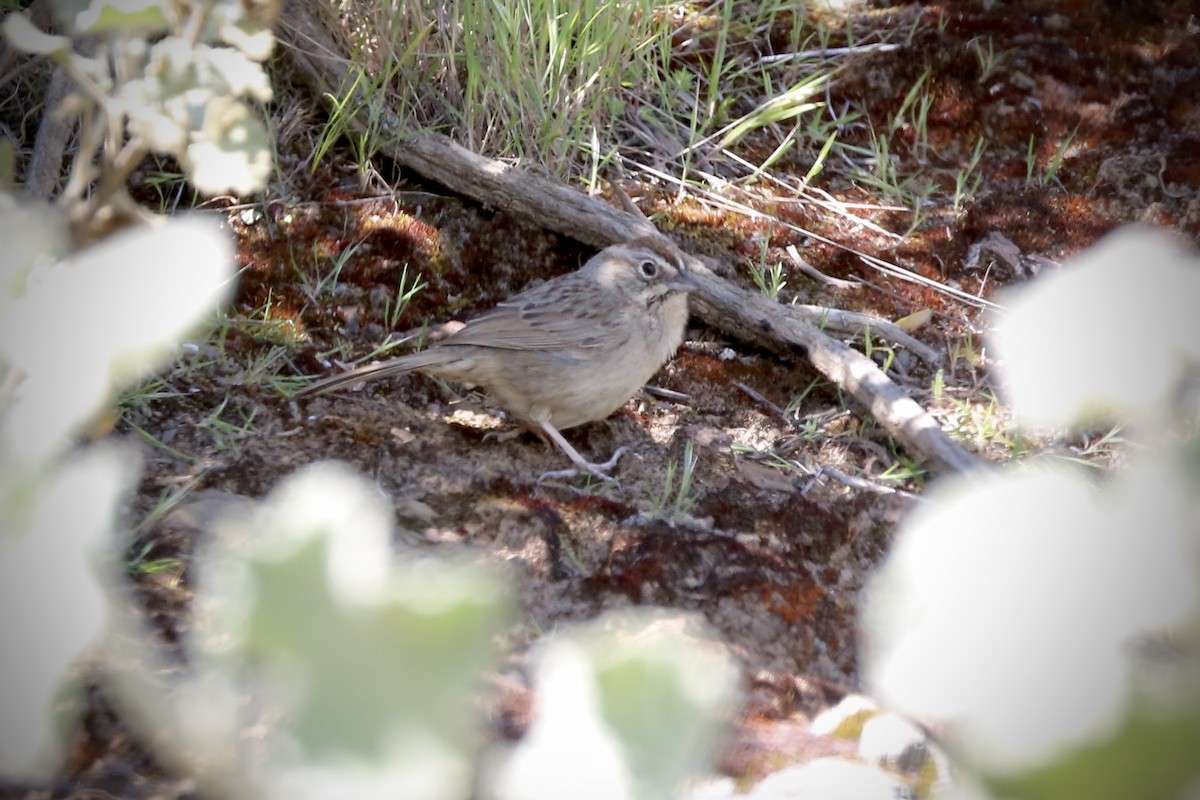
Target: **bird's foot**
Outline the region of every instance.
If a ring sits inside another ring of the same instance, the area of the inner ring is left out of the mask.
[[[610,459],[604,463],[596,464],[586,460],[572,448],[566,453],[577,467],[561,470],[548,471],[539,476],[538,484],[546,480],[571,478],[586,473],[602,480],[614,483],[619,483],[616,478],[607,473],[614,468],[622,455],[626,453],[629,448],[622,446],[616,450]]]

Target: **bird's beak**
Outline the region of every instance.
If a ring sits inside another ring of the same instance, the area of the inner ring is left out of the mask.
[[[691,274],[684,272],[679,272],[675,277],[668,285],[671,290],[679,292],[687,292],[698,291],[700,287],[699,284]]]

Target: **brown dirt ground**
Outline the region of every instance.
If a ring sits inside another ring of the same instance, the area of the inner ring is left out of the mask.
[[[644,604],[700,611],[740,659],[750,695],[722,764],[734,776],[754,776],[842,746],[808,740],[801,721],[856,686],[856,596],[911,500],[904,494],[877,494],[810,475],[824,465],[907,491],[920,492],[922,478],[889,483],[881,475],[904,457],[873,422],[845,409],[839,393],[802,360],[786,361],[696,326],[655,384],[687,395],[678,402],[641,394],[610,419],[568,433],[583,455],[603,461],[618,445],[633,450],[616,470],[621,486],[599,486],[580,480],[537,483],[538,474],[565,466],[561,455],[528,434],[502,442],[484,435],[505,425],[482,397],[415,374],[295,405],[263,379],[263,365],[294,375],[328,374],[327,354],[342,345],[351,359],[368,353],[391,332],[384,311],[404,264],[429,282],[398,323],[401,330],[470,314],[538,279],[572,269],[588,255],[578,245],[400,174],[397,200],[365,197],[349,167],[332,166],[288,188],[300,201],[274,199],[258,222],[233,221],[244,269],[234,311],[247,321],[226,328],[220,352],[201,350],[164,378],[167,397],[125,406],[115,435],[152,434],[133,518],[192,480],[197,490],[260,497],[298,467],[327,457],[348,461],[394,499],[401,541],[428,549],[468,549],[514,566],[524,604],[520,631],[545,630],[616,607]],[[856,42],[898,41],[900,50],[853,57],[834,85],[832,101],[865,111],[874,127],[891,118],[922,71],[930,69],[929,149],[913,141],[893,151],[932,191],[922,221],[900,242],[805,205],[782,205],[760,188],[742,198],[839,243],[838,247],[650,193],[648,208],[665,213],[660,226],[684,246],[716,258],[744,282],[764,238],[774,261],[793,243],[811,264],[832,277],[865,277],[875,288],[829,291],[797,271],[788,271],[785,298],[900,317],[926,307],[937,312],[919,338],[948,353],[979,332],[978,312],[947,296],[868,270],[841,246],[881,256],[930,278],[988,297],[1047,262],[1064,259],[1123,222],[1144,221],[1200,239],[1200,31],[1193,2],[898,2],[854,19]],[[68,769],[49,787],[2,787],[0,797],[187,797],[190,787],[153,763],[93,686]],[[188,563],[199,529],[174,516],[138,536],[129,549],[147,559],[178,558],[178,568],[135,578],[147,613],[169,643],[188,625]],[[668,464],[680,461],[689,438],[699,456],[689,513],[671,521],[658,502]],[[488,704],[491,728],[500,739],[519,735],[529,711],[523,691],[498,689]],[[1022,253],[1023,274],[988,256],[972,269],[965,265],[969,248],[995,232],[1010,239]],[[955,179],[979,136],[986,140],[979,189],[957,214],[951,207]],[[948,385],[977,401],[986,385],[986,362],[958,360],[948,372]],[[1040,170],[1073,133],[1055,181],[1026,183],[1026,160],[1032,134]],[[880,202],[832,172],[822,187],[844,202]],[[353,246],[335,286],[314,300],[306,290]],[[909,229],[909,214],[876,210],[863,217],[897,234]],[[927,402],[931,372],[917,363],[908,371],[915,397]],[[989,40],[1001,59],[984,75],[972,43]],[[737,388],[746,385],[780,408],[804,396],[789,419]],[[935,410],[952,429],[956,411],[946,403]],[[506,669],[520,677],[518,651]]]

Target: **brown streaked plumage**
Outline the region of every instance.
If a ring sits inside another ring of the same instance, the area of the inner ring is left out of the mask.
[[[558,431],[606,417],[623,405],[671,357],[680,345],[688,314],[687,293],[697,287],[685,266],[682,254],[666,237],[652,236],[605,248],[578,270],[527,289],[467,322],[461,329],[423,351],[387,360],[317,381],[296,394],[300,397],[318,394],[358,382],[419,370],[448,380],[483,386],[499,405],[524,422],[544,432],[579,467],[603,479],[616,460],[600,465],[587,462]]]

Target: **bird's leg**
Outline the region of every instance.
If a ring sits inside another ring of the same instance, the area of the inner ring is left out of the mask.
[[[539,443],[547,444],[547,437],[541,426],[521,418],[515,418],[516,427],[500,431],[490,431],[484,434],[484,441],[493,440],[499,442],[506,442],[514,439],[526,433],[536,436]]]
[[[628,448],[620,447],[607,462],[600,464],[594,464],[586,460],[562,435],[553,425],[546,421],[539,421],[539,425],[541,429],[571,460],[576,466],[594,476],[603,480],[617,482],[607,472],[615,467],[619,459]],[[539,477],[539,481],[549,478],[557,478],[572,477],[578,473],[578,469],[565,470],[548,472]]]
[[[489,431],[484,434],[483,441],[493,440],[499,442],[506,442],[516,438],[528,431],[536,434],[540,437],[542,432],[533,428],[523,423],[519,427],[502,431]]]

